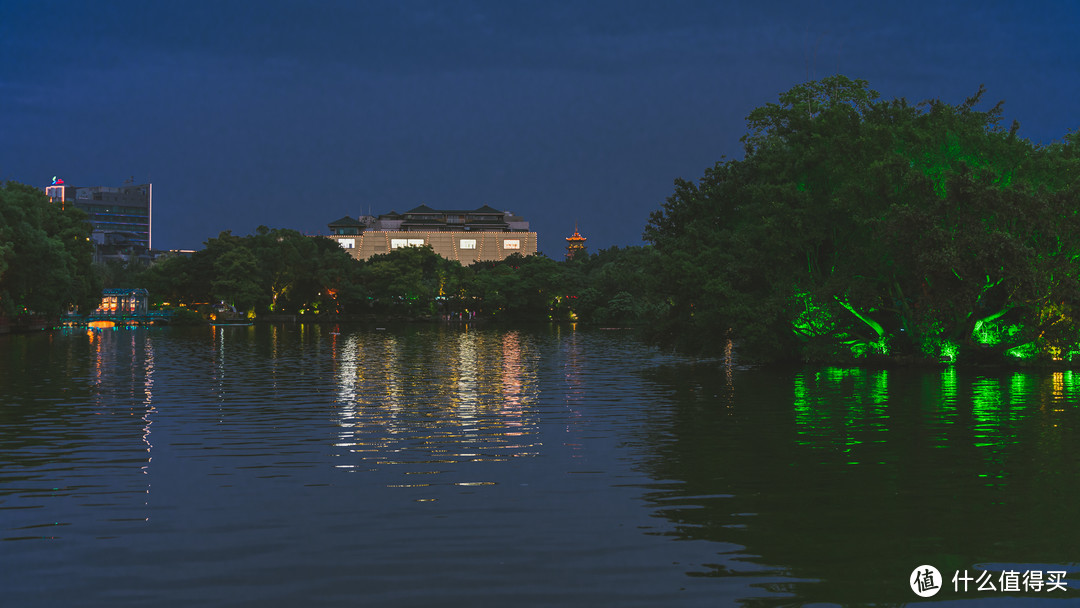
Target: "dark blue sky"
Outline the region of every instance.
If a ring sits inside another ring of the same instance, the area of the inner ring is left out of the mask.
[[[1023,136],[1045,144],[1080,126],[1080,2],[973,2],[684,2],[343,1],[63,2],[4,0],[0,7],[0,177],[45,187],[54,174],[75,185],[119,185],[129,178],[154,182],[154,248],[196,248],[223,229],[246,235],[261,224],[315,233],[342,215],[406,210],[422,203],[439,208],[472,208],[487,204],[525,216],[540,235],[540,250],[559,259],[576,220],[592,249],[639,244],[648,216],[671,192],[674,177],[695,179],[723,156],[740,158],[745,115],[797,83],[838,72],[867,81],[884,96],[961,102],[985,83],[989,105],[1003,98],[1006,124],[1018,118]]]

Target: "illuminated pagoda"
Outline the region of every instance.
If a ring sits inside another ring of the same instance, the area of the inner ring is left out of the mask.
[[[578,230],[577,224],[575,222],[575,231],[571,236],[566,238],[567,246],[566,258],[568,261],[574,259],[578,256],[587,256],[587,252],[585,244],[587,238],[581,235]]]

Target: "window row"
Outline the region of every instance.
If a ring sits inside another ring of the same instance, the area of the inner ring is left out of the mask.
[[[391,239],[390,244],[391,249],[396,249],[406,247],[421,246],[425,245],[425,239]],[[521,250],[521,243],[520,239],[503,239],[502,248],[506,250]],[[459,245],[460,249],[467,250],[475,250],[477,247],[477,239],[459,239]],[[353,249],[357,246],[354,238],[339,238],[337,240],[341,247],[348,249]]]

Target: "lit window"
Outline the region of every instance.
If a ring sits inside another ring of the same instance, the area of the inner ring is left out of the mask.
[[[520,250],[520,240],[516,239],[505,239],[503,242],[503,249],[507,249]]]
[[[391,249],[394,249],[406,247],[421,247],[425,245],[424,239],[391,239]]]
[[[347,249],[351,249],[355,248],[355,239],[337,239],[338,242],[342,248]]]
[[[476,249],[476,239],[460,239],[460,249]]]

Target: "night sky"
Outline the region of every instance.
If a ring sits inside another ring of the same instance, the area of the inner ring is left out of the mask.
[[[0,13],[0,178],[45,187],[56,174],[72,185],[120,185],[127,179],[154,184],[153,248],[197,248],[224,229],[246,235],[261,225],[325,234],[326,223],[346,215],[403,211],[423,203],[436,208],[474,208],[485,204],[525,216],[539,234],[541,251],[559,260],[576,221],[591,250],[638,244],[649,215],[672,193],[674,178],[697,179],[720,158],[741,158],[746,114],[800,82],[837,73],[866,80],[884,96],[960,102],[986,84],[986,107],[1004,99],[1005,125],[1018,118],[1022,137],[1048,144],[1080,126],[1080,2],[1028,0],[1024,2],[637,2],[633,0],[572,2],[451,1],[63,2],[1,0]]]

